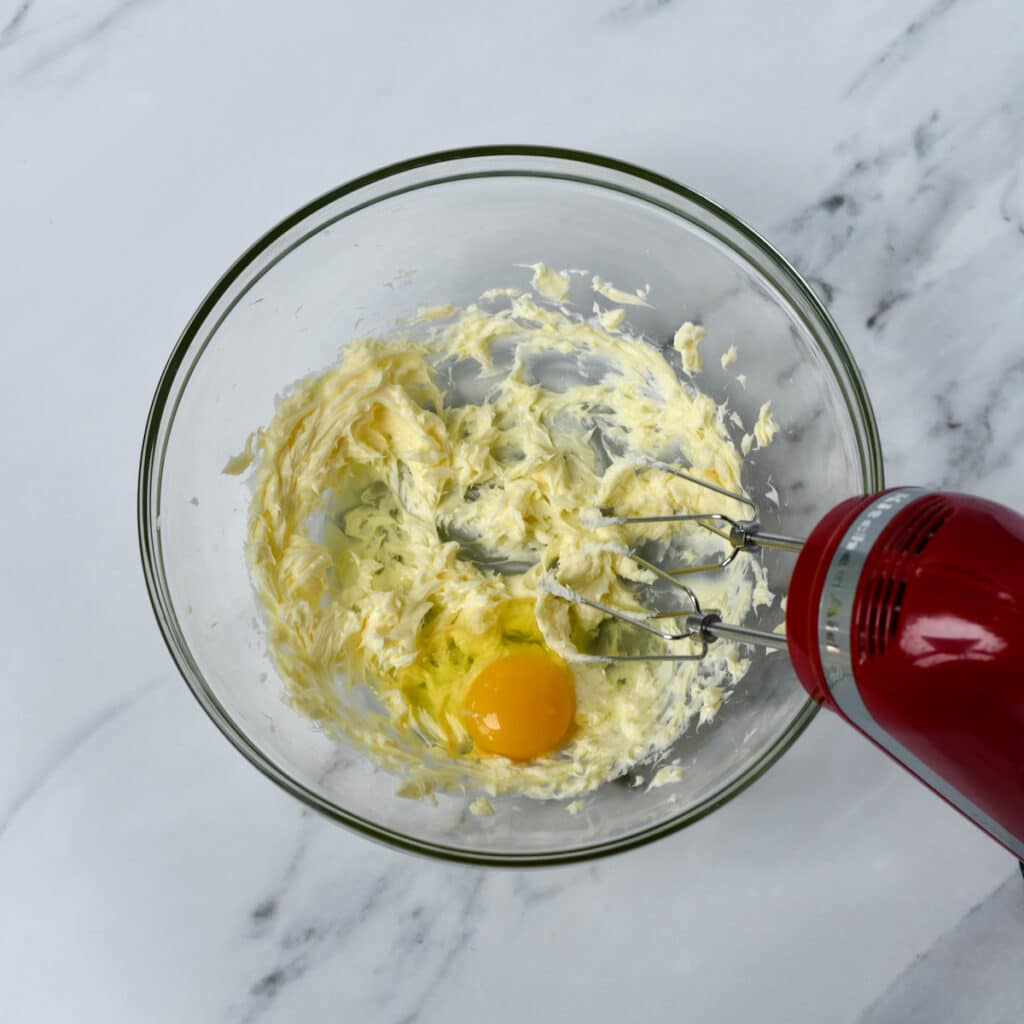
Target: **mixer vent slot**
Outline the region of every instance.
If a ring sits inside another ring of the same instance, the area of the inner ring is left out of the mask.
[[[854,655],[860,660],[883,654],[896,636],[908,580],[915,559],[923,553],[934,536],[953,513],[953,506],[943,495],[931,495],[920,501],[905,524],[884,541],[881,556],[870,578],[865,581],[865,600],[860,603],[857,623],[853,632],[859,648]]]

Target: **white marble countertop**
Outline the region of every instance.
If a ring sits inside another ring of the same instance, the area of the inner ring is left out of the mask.
[[[959,486],[1024,508],[1024,24],[1018,0],[867,0],[861,3],[651,0],[211,4],[195,0],[0,0],[0,301],[4,362],[0,677],[7,705],[0,719],[0,1018],[6,1021],[199,1022],[627,1020],[828,1022],[1016,1022],[1024,1018],[1024,886],[1011,857],[825,713],[765,779],[701,824],[637,852],[584,866],[529,872],[482,871],[416,859],[378,847],[305,812],[234,753],[197,707],[169,660],[151,615],[138,562],[134,506],[136,463],[148,402],[172,342],[207,288],[253,238],[309,198],[352,176],[419,152],[486,142],[534,142],[593,149],[648,166],[705,192],[766,233],[816,282],[845,331],[875,401],[891,480]]]

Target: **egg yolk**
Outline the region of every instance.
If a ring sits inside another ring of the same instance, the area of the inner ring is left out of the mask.
[[[575,691],[571,671],[563,663],[542,652],[508,654],[486,665],[471,683],[463,707],[466,725],[478,749],[517,761],[528,761],[552,751],[566,738],[575,717]]]

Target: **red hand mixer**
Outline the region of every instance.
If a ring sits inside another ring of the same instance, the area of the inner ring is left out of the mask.
[[[717,530],[731,542],[732,548],[719,562],[668,571],[638,557],[634,560],[687,595],[688,608],[638,617],[604,605],[554,583],[551,592],[603,611],[668,642],[691,639],[696,652],[652,655],[659,660],[698,660],[718,638],[787,649],[798,678],[812,698],[840,716],[1024,862],[1024,518],[1006,507],[972,496],[904,487],[843,501],[824,516],[804,542],[760,529],[754,502],[664,463],[651,465],[748,506],[754,515],[743,522],[718,513],[630,517],[601,516],[595,525],[693,521]],[[678,576],[723,567],[741,552],[770,548],[799,552],[788,596],[785,636],[724,623],[716,612],[701,610],[696,594]],[[656,620],[675,618],[678,630],[664,630]],[[635,660],[652,656],[634,655],[607,660]]]

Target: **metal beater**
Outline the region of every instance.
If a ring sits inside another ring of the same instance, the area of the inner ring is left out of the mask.
[[[698,648],[688,653],[673,653],[625,655],[580,655],[582,660],[605,662],[643,661],[696,661],[705,658],[710,643],[720,638],[783,650],[787,645],[786,636],[722,622],[717,610],[702,609],[696,593],[678,577],[723,569],[743,552],[753,552],[763,548],[799,553],[804,544],[803,540],[764,530],[760,525],[758,507],[747,495],[734,492],[686,472],[671,464],[651,459],[644,466],[664,471],[714,493],[734,500],[752,510],[750,519],[738,520],[720,512],[704,512],[647,516],[594,516],[586,524],[593,527],[695,522],[730,542],[731,550],[716,562],[667,570],[633,553],[628,556],[638,565],[686,596],[689,607],[656,612],[640,617],[590,599],[571,588],[546,577],[539,586],[554,595],[590,607],[670,643],[692,639]],[[674,632],[652,624],[667,619],[676,620],[683,628]]]

